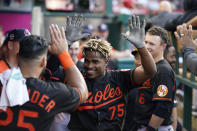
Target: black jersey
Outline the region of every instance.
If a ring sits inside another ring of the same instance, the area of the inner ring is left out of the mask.
[[[77,67],[80,71],[83,70],[83,62],[79,60],[78,60],[76,64]]]
[[[123,131],[131,131],[132,125],[134,124],[134,120],[133,119],[135,115],[135,113],[136,107],[134,106],[136,102],[138,94],[138,90],[139,89],[135,88],[131,90],[130,90],[128,94],[128,102],[126,112],[125,124],[124,125]]]
[[[64,69],[60,64],[58,68],[57,66],[55,71],[53,68],[53,66],[48,66],[48,68],[46,68],[42,75],[41,79],[45,80],[46,81],[60,82],[64,83],[65,78],[65,76],[66,78]],[[79,61],[76,63],[77,68],[82,72],[83,68],[83,62]]]
[[[69,124],[69,128],[74,131],[74,130],[89,131],[119,131],[122,129],[122,125],[125,114],[126,100],[126,94],[128,94],[128,90],[132,88],[134,85],[133,77],[132,74],[133,70],[130,70],[126,71],[107,71],[105,76],[100,80],[98,81],[87,79],[86,80],[85,78],[89,93],[88,101],[87,99],[83,104],[80,105],[76,111],[71,114],[71,119]]]
[[[148,125],[149,121],[150,120],[156,106],[156,102],[160,101],[170,101],[173,105],[175,94],[176,89],[175,84],[175,76],[173,71],[170,65],[164,60],[162,60],[156,63],[157,68],[157,72],[153,78],[148,80],[145,82],[144,82],[142,86],[138,87],[138,95],[135,107],[135,114],[134,121],[139,125]],[[165,119],[162,125],[170,125],[172,122],[169,117],[169,119]],[[171,110],[173,109],[168,109]]]
[[[60,83],[56,82],[50,82],[48,83],[38,79],[32,78],[27,78],[26,83],[28,90],[30,101],[21,106],[9,107],[8,107],[6,111],[0,110],[0,131],[49,131],[52,122],[56,114],[60,113],[61,112],[71,112],[76,108],[80,101],[80,97],[78,93],[75,89]]]

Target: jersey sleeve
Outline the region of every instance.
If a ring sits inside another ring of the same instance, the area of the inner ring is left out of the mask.
[[[116,74],[117,78],[116,81],[119,81],[121,85],[121,87],[124,87],[124,90],[127,91],[131,89],[135,86],[135,82],[133,78],[133,74],[134,70],[121,70],[123,71],[118,71]]]
[[[56,90],[52,90],[54,91],[50,93],[53,93],[53,96],[55,100],[56,105],[55,106],[54,110],[60,112],[66,112],[71,113],[74,109],[78,108],[77,107],[80,103],[80,93],[76,90],[78,89],[73,88],[68,85],[65,85],[61,83],[55,82],[56,83],[51,83],[52,87]]]
[[[191,47],[186,47],[182,49],[184,57],[185,62],[187,67],[190,71],[196,75],[197,75],[197,65],[196,67],[197,63],[197,54],[195,53],[195,49],[194,49]]]
[[[173,101],[173,88],[175,87],[175,83],[174,79],[175,80],[173,71],[165,66],[162,66],[162,68],[161,66],[159,70],[158,68],[158,71],[154,77],[151,84],[153,85],[153,89],[152,87],[153,93],[153,99],[151,100],[155,101],[159,100],[159,101],[163,100],[168,101]]]

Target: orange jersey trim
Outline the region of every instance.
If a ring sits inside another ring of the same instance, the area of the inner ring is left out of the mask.
[[[172,101],[172,99],[170,98],[153,98],[153,100],[165,100]]]
[[[79,52],[78,57],[77,55],[78,60],[82,59],[83,57],[83,56],[82,52]]]
[[[140,87],[137,89],[143,89],[150,88],[152,87]]]
[[[1,59],[0,64],[0,73],[1,73],[7,70],[8,69],[10,68],[8,66],[3,59],[2,61]]]

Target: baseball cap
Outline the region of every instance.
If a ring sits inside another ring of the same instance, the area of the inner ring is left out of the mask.
[[[28,29],[22,28],[15,28],[17,29],[10,30],[6,33],[6,37],[4,43],[4,44],[8,42],[9,41],[19,41],[24,37],[30,35],[31,35],[31,34]]]
[[[134,56],[138,53],[138,49],[137,48],[133,48],[135,49],[131,51],[132,55],[134,55]]]
[[[101,32],[109,31],[108,30],[108,26],[105,24],[100,24],[98,27],[98,31]]]
[[[91,35],[93,31],[93,26],[91,25],[85,25],[83,28],[82,33],[89,33]]]
[[[133,44],[129,44],[131,45],[131,54],[135,56],[138,52],[138,50]]]

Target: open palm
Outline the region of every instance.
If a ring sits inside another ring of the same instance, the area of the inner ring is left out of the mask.
[[[144,47],[145,31],[145,20],[141,23],[139,19],[139,16],[135,17],[137,16],[132,16],[132,17],[128,19],[129,27],[130,30],[129,35],[122,33],[123,37],[133,44],[134,44],[136,48],[142,48]]]
[[[84,20],[85,19],[81,16],[74,16],[71,18],[72,17],[67,17],[66,32],[66,37],[69,42],[74,42],[79,40],[85,37],[87,37],[91,34],[86,33],[82,33],[82,28]]]

